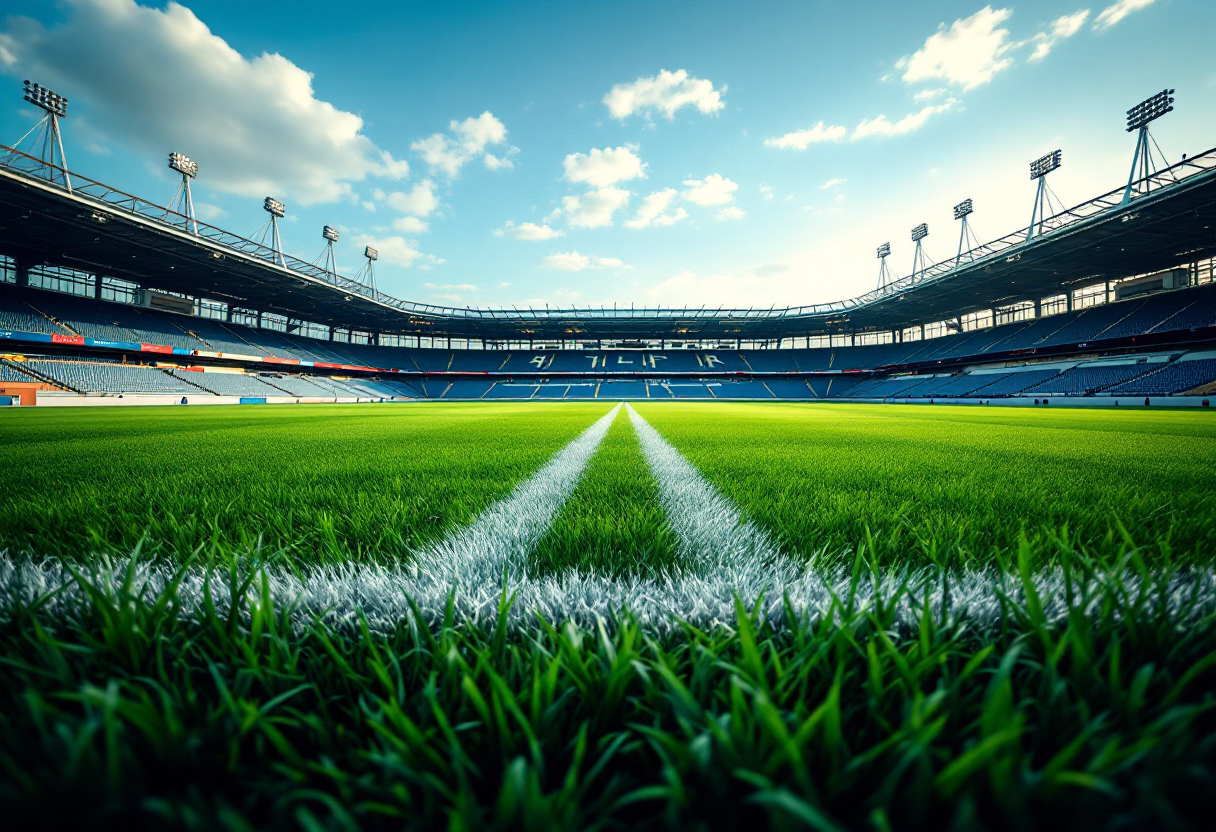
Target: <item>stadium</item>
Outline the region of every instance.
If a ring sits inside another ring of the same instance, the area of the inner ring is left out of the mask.
[[[1152,133],[1176,105],[1168,88],[1126,110],[1131,175],[1109,172],[1104,190],[1069,208],[1050,189],[1067,147],[1030,162],[1025,225],[990,241],[975,237],[972,198],[953,206],[952,256],[935,264],[922,252],[928,225],[912,228],[913,269],[893,273],[890,242],[877,247],[878,286],[852,299],[808,305],[443,305],[405,300],[386,290],[380,250],[363,240],[359,269],[338,269],[334,246],[352,234],[325,224],[318,257],[283,250],[288,201],[265,195],[262,233],[242,237],[194,204],[208,166],[166,146],[173,199],[142,197],[63,159],[69,91],[24,80],[29,132],[0,151],[0,813],[9,829],[781,829],[846,830],[1205,829],[1216,806],[1216,407],[1216,149],[1166,159]],[[1098,20],[1132,13],[1116,2]]]

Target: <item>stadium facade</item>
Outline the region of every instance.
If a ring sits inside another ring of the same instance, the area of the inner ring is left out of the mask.
[[[1093,404],[1173,395],[1172,403],[1196,403],[1216,385],[1216,149],[1159,169],[1142,165],[1139,178],[1070,209],[1035,214],[1030,226],[893,281],[850,301],[780,309],[692,308],[479,309],[435,306],[400,300],[376,289],[369,264],[355,279],[283,253],[275,235],[268,246],[196,220],[188,201],[190,161],[174,153],[188,197],[171,208],[136,197],[19,150],[0,146],[0,394],[59,404],[115,399],[137,401],[305,401],[324,400],[673,398],[907,400],[1013,402],[1084,398]],[[283,206],[267,198],[273,226]],[[954,212],[965,222],[969,200]]]

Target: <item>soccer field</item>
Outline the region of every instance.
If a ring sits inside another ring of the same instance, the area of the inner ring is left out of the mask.
[[[601,827],[897,829],[1153,826],[1195,827],[1212,807],[1216,776],[1215,423],[1207,412],[736,403],[508,403],[0,411],[0,799],[42,826],[80,819],[57,795],[94,793],[106,823],[161,821],[200,828]]]

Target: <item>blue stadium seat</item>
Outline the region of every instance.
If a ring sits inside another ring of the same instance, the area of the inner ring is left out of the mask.
[[[1112,395],[1124,394],[1147,395],[1167,395],[1184,393],[1193,389],[1211,384],[1216,381],[1216,358],[1190,359],[1183,358],[1167,364],[1152,372],[1135,379],[1113,386],[1107,391]]]
[[[1078,366],[1067,370],[1051,378],[1042,381],[1023,391],[1024,395],[1083,395],[1089,393],[1095,393],[1113,385],[1144,375],[1156,368],[1156,364],[1140,363],[1097,366]]]

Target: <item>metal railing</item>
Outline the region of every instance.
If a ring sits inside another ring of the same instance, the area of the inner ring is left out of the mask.
[[[820,316],[853,311],[959,272],[987,265],[1018,247],[1032,245],[1045,237],[1107,211],[1131,210],[1146,197],[1155,197],[1197,175],[1216,171],[1216,147],[1132,183],[1134,197],[1128,205],[1121,204],[1126,185],[1044,219],[1033,237],[1028,226],[962,253],[961,258],[947,260],[851,299],[811,305],[777,308],[706,306],[699,308],[634,307],[497,309],[441,306],[401,300],[294,256],[279,253],[265,245],[193,218],[0,144],[0,167],[24,177],[36,178],[74,198],[98,207],[136,215],[146,220],[169,226],[182,233],[204,239],[213,245],[261,260],[265,266],[319,281],[342,291],[412,315],[434,318],[527,323],[566,322],[606,320],[720,321],[773,320]],[[70,174],[73,184],[71,193],[57,179]]]

